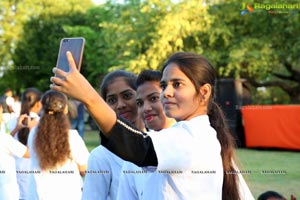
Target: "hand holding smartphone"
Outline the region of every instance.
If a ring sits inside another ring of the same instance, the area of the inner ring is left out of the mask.
[[[56,67],[66,72],[70,71],[69,70],[69,65],[68,60],[66,54],[67,51],[70,51],[72,54],[78,70],[80,71],[83,53],[84,48],[85,40],[83,37],[79,37],[77,38],[63,38],[60,43],[60,46],[57,61]]]

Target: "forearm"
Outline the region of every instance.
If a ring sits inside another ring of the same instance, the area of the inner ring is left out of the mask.
[[[16,126],[10,133],[10,134],[13,138],[15,135],[19,130],[18,126],[17,128]]]
[[[87,168],[87,167],[86,163],[85,165],[81,165],[77,164],[79,172],[80,172],[80,174],[82,177],[85,176],[85,172]]]
[[[127,122],[126,123],[119,118],[112,128],[110,134],[110,136],[106,142],[102,142],[103,147],[104,146],[112,152],[117,155],[123,159],[133,163],[141,167],[146,166],[157,166],[158,163],[157,158],[152,141],[150,137],[144,133],[138,130]]]
[[[22,156],[25,158],[30,158],[30,154],[29,149],[27,146],[25,154]]]

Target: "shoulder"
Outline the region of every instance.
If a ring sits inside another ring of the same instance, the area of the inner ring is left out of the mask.
[[[4,133],[0,133],[0,141],[3,141],[5,144],[5,140],[6,141],[14,140],[12,136],[8,134]]]
[[[74,136],[79,135],[78,131],[75,129],[70,129],[69,131],[69,135],[72,136]]]
[[[1,148],[7,149],[11,154],[17,156],[17,157],[21,157],[25,154],[26,150],[26,146],[14,139],[11,135],[2,133],[1,135],[0,133],[0,142]]]
[[[83,140],[76,129],[69,129],[69,139],[71,142],[75,142],[82,141],[83,143]]]
[[[201,116],[197,116],[189,120],[185,121],[178,122],[178,123],[174,125],[175,127],[178,126],[182,126],[186,127],[184,126],[199,127],[203,127],[203,126],[205,127],[210,126],[210,123],[208,115],[199,115]]]
[[[81,154],[82,153],[84,152],[82,151],[88,151],[87,149],[84,141],[76,129],[70,129],[69,132],[69,143],[72,151],[74,151]]]
[[[29,114],[31,118],[33,118],[39,121],[40,117],[37,113],[31,112]]]
[[[107,150],[104,146],[100,145],[99,146],[92,150],[90,154],[90,157],[93,157],[97,159],[108,159],[113,155],[108,149]]]
[[[188,121],[184,121],[181,123],[177,123],[179,124],[185,129],[192,134],[197,137],[207,137],[216,138],[217,133],[216,133],[215,129],[211,126],[208,115],[200,115],[202,116],[198,116]]]
[[[108,161],[110,163],[116,163],[122,165],[124,161],[120,158],[111,152],[106,148],[103,146],[101,145],[92,150],[91,154],[90,152],[90,156],[89,160],[97,160],[97,162],[100,162],[104,160]]]

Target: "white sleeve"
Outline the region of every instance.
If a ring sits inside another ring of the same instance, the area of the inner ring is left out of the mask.
[[[158,161],[157,170],[183,170],[190,166],[190,161],[191,163],[190,157],[191,153],[194,153],[194,146],[192,138],[189,135],[184,129],[176,128],[172,128],[163,130],[159,133],[149,134],[152,140]]]
[[[96,149],[92,151],[89,157],[88,162],[88,167],[85,176],[84,183],[83,187],[82,200],[90,200],[107,199],[109,192],[109,187],[111,183],[112,176],[111,173],[112,171],[106,158],[104,154],[99,155],[99,151],[97,151],[97,147]],[[110,172],[108,173],[104,173],[105,171]]]
[[[195,124],[190,125],[174,126],[168,129],[164,129],[159,133],[149,134],[152,140],[156,154],[158,162],[157,170],[173,170],[184,171],[193,168],[199,170],[220,170],[219,166],[222,166],[221,153],[220,155],[221,149],[220,144],[216,136],[215,130],[206,124],[199,129],[200,125],[193,123]]]
[[[11,136],[6,134],[7,136],[7,147],[8,147],[11,154],[15,156],[20,158],[23,157],[26,152],[27,148],[27,147],[18,141],[16,140]]]
[[[70,145],[72,153],[73,158],[77,164],[82,165],[83,165],[87,164],[89,155],[89,152],[83,140],[77,131],[78,130],[70,130]]]

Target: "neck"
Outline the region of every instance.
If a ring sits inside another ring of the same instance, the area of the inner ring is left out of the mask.
[[[176,123],[176,120],[173,118],[167,118],[165,126],[162,128],[168,128],[172,126]]]
[[[144,131],[146,130],[145,126],[143,121],[138,118],[134,121],[136,122],[132,122],[139,130]]]

